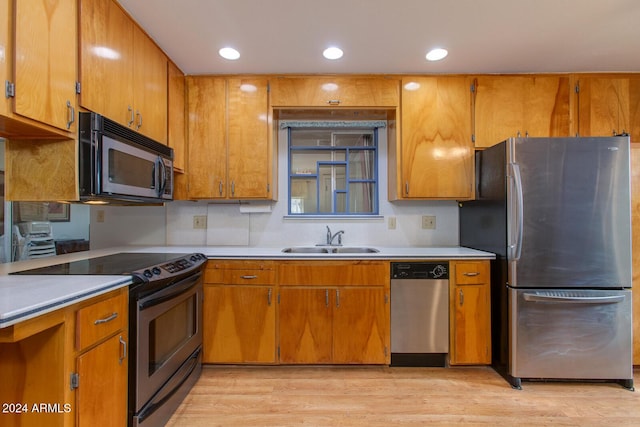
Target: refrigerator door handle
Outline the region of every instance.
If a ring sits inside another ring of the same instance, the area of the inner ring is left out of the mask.
[[[603,296],[598,297],[576,296],[546,295],[540,294],[525,293],[523,296],[525,301],[534,302],[557,303],[568,303],[591,304],[604,304],[619,303],[624,301],[625,297],[624,295]]]
[[[524,222],[523,213],[523,196],[521,175],[519,165],[516,163],[510,163],[509,165],[514,182],[515,200],[515,215],[512,214],[511,224],[514,224],[515,232],[515,239],[511,238],[509,247],[512,250],[510,258],[515,261],[520,259],[522,250],[523,230],[523,220]]]

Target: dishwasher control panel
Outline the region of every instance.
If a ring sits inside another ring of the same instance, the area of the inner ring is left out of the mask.
[[[449,278],[449,266],[448,262],[411,262],[407,263],[399,262],[393,262],[391,265],[391,279],[397,280],[408,279],[419,279],[434,280],[438,279],[445,280]]]

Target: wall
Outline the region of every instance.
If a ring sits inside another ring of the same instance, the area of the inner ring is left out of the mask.
[[[128,244],[217,246],[222,245],[280,247],[295,245],[312,245],[324,242],[327,224],[334,233],[339,230],[344,230],[343,245],[408,246],[453,246],[458,244],[458,210],[456,201],[421,201],[389,203],[386,199],[387,185],[387,146],[385,136],[379,138],[379,167],[380,217],[369,219],[287,219],[287,154],[286,139],[282,133],[279,137],[278,162],[279,202],[219,203],[174,201],[163,207],[127,207],[95,206],[91,208],[91,249]],[[436,215],[436,230],[421,230],[421,215]],[[195,215],[207,215],[207,230],[193,229],[193,219]],[[395,230],[388,229],[389,216],[395,216],[397,225]],[[104,222],[97,223],[98,211],[104,211]]]

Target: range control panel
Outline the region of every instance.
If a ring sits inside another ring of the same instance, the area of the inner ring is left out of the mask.
[[[448,262],[413,262],[407,263],[395,262],[391,264],[391,279],[399,280],[408,279],[437,280],[447,280],[449,277],[449,266]]]

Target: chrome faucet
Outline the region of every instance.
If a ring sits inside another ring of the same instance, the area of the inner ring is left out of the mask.
[[[330,226],[326,226],[327,230],[326,239],[326,245],[331,246],[333,245],[333,241],[334,241],[336,237],[338,238],[337,245],[342,245],[342,236],[344,233],[343,229],[339,231],[334,234],[333,235],[329,227]]]

